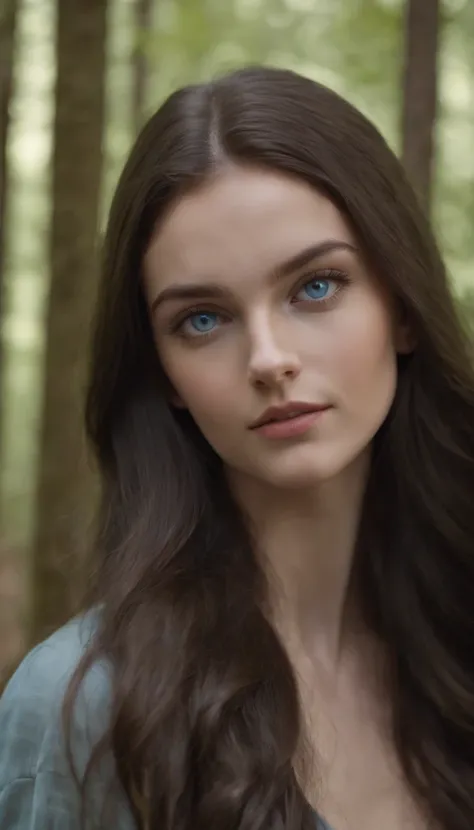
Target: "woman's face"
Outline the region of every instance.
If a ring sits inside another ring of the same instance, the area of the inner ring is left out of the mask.
[[[349,226],[334,204],[300,180],[258,168],[230,167],[183,199],[170,212],[153,239],[145,258],[145,285],[159,357],[175,391],[174,404],[187,408],[204,436],[233,474],[253,477],[277,487],[307,487],[331,478],[346,469],[368,446],[389,411],[396,388],[396,350],[406,351],[405,332],[396,325],[387,294],[365,263]]]

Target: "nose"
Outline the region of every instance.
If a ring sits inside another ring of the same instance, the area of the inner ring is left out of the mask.
[[[295,349],[291,348],[287,338],[283,338],[283,332],[277,334],[276,327],[271,325],[270,321],[262,320],[261,316],[251,333],[251,343],[248,367],[250,382],[256,387],[262,388],[279,386],[285,381],[296,379],[301,371],[300,360]],[[282,342],[286,339],[286,343]]]

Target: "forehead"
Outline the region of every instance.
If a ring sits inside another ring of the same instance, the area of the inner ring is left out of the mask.
[[[303,181],[285,174],[258,168],[229,167],[196,190],[186,195],[177,202],[161,224],[151,243],[145,258],[145,272],[157,278],[185,279],[191,271],[207,277],[219,277],[224,269],[228,272],[234,266],[240,274],[270,269],[306,247],[328,239],[337,239],[355,244],[355,239],[344,217],[327,197]]]

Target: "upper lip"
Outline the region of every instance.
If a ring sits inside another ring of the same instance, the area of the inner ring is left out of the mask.
[[[250,425],[249,429],[255,429],[273,421],[283,420],[304,413],[321,411],[328,408],[328,405],[324,405],[304,402],[290,402],[280,406],[272,406],[266,409],[261,416]]]

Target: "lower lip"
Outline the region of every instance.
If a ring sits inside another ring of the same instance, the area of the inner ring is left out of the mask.
[[[289,419],[271,422],[256,428],[255,431],[261,435],[268,438],[279,439],[289,438],[301,435],[308,431],[311,427],[327,409],[322,409],[315,411],[302,413],[302,414]]]

